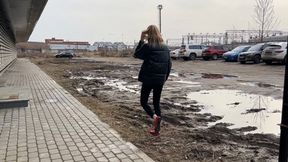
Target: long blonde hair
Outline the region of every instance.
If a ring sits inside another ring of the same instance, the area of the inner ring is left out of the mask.
[[[148,26],[147,30],[148,38],[148,44],[150,47],[154,47],[161,46],[163,43],[163,39],[159,30],[157,27],[158,26],[153,25],[149,25],[151,26]]]

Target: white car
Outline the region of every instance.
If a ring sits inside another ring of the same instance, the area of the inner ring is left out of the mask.
[[[170,56],[172,59],[176,59],[179,58],[179,53],[180,49],[176,49],[172,51],[170,51]]]
[[[181,57],[185,60],[194,60],[198,57],[202,57],[202,53],[206,48],[206,46],[202,45],[198,45],[184,44],[186,45],[181,45],[181,47],[179,53],[179,57]]]
[[[280,62],[285,63],[287,51],[287,42],[272,42],[274,43],[269,43],[269,44],[263,51],[261,57],[264,63],[265,62],[267,64],[272,64],[272,62]]]

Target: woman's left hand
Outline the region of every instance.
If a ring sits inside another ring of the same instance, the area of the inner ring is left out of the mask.
[[[146,40],[144,39],[147,38],[147,31],[145,29],[143,32],[142,30],[141,37],[141,41],[142,41]]]

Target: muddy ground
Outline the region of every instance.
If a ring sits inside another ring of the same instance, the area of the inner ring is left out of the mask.
[[[280,65],[275,65],[267,66],[263,64],[255,65],[251,64],[243,65],[236,63],[228,63],[221,60],[213,61],[204,61],[200,60],[192,61],[173,60],[173,69],[162,93],[161,108],[162,108],[163,120],[160,137],[153,137],[148,134],[147,130],[151,125],[151,121],[139,105],[139,96],[140,84],[137,80],[138,71],[140,70],[141,61],[131,58],[101,57],[94,57],[92,58],[58,59],[52,58],[35,58],[31,60],[45,71],[80,101],[94,112],[105,122],[120,133],[123,138],[131,142],[146,153],[156,161],[166,162],[183,161],[277,161],[279,134],[253,133],[258,128],[254,126],[247,126],[231,128],[234,123],[222,122],[223,116],[212,114],[208,112],[202,113],[206,106],[193,99],[193,92],[200,92],[203,94],[210,93],[209,90],[238,90],[246,94],[251,94],[269,96],[277,99],[281,99],[283,91],[283,86],[284,66]],[[258,109],[252,106],[246,108],[246,113],[256,114],[269,109],[260,107]],[[278,106],[277,110],[273,110],[273,113],[281,114],[281,107]],[[242,102],[234,101],[228,104],[236,106]],[[245,113],[234,117],[242,120],[241,116]],[[207,98],[208,103],[213,99]],[[207,91],[202,93],[203,90]]]

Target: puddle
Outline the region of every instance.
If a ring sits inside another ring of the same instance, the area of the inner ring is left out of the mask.
[[[177,83],[182,86],[185,85],[187,85],[184,87],[201,87],[201,84],[199,82],[185,81],[182,80],[178,81],[172,81],[170,82]]]
[[[211,79],[227,79],[234,78],[238,78],[238,76],[230,75],[220,74],[206,73],[202,73],[202,78]]]
[[[249,86],[256,86],[264,88],[276,87],[278,86],[270,84],[258,82],[242,82],[238,84]]]
[[[107,86],[118,89],[120,91],[125,91],[138,94],[139,92],[139,85],[132,85],[127,83],[127,82],[117,79],[110,79],[106,77],[94,77],[90,75],[88,76],[71,76],[70,79],[84,79],[89,81],[90,80],[101,80],[104,84],[104,86]],[[83,88],[76,88],[76,89],[79,93],[83,93]],[[83,86],[83,83],[82,84]]]
[[[179,73],[177,72],[171,72],[169,76],[172,77],[179,77]]]
[[[271,97],[256,95],[246,94],[241,91],[235,90],[212,90],[208,91],[193,92],[188,94],[187,96],[189,99],[197,101],[200,104],[205,106],[201,112],[202,113],[210,113],[214,115],[222,116],[224,118],[214,123],[209,123],[212,125],[219,123],[233,123],[234,125],[228,127],[232,129],[250,126],[254,126],[258,129],[249,133],[270,133],[274,134],[279,135],[280,131],[280,127],[276,125],[280,123],[281,118],[282,100],[276,100]]]
[[[105,85],[116,88],[121,91],[127,91],[129,92],[138,94],[139,92],[138,87],[140,86],[136,85],[127,85],[127,82],[119,80],[120,79],[117,79],[113,80],[109,80],[105,83],[103,84]]]
[[[182,81],[173,81],[173,82],[187,84],[196,85],[200,85],[200,83],[198,82],[186,81],[180,80]]]
[[[284,89],[279,86],[265,83],[259,82],[247,81],[237,80],[241,83],[238,83],[241,85],[254,87],[267,88],[273,88],[278,90],[282,90]]]
[[[91,75],[87,76],[71,76],[70,79],[78,79],[91,80],[95,79],[100,80],[106,79],[106,77],[94,77]]]
[[[75,89],[81,94],[85,92],[84,91],[82,87],[79,87]]]
[[[255,87],[256,85],[256,83],[252,82],[240,82],[242,83],[238,83],[241,85]]]

